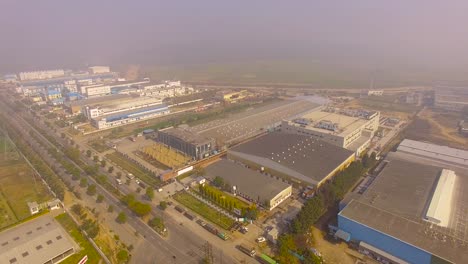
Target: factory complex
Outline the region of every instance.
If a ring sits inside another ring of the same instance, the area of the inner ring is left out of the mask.
[[[437,145],[409,140],[404,140],[399,146],[397,151],[389,153],[381,165],[380,171],[362,194],[358,195],[353,193],[352,198],[345,202],[342,209],[338,215],[338,225],[340,232],[351,240],[359,243],[361,251],[388,263],[468,263],[468,194],[466,190],[468,183],[468,152]]]
[[[375,132],[377,131],[379,124],[380,113],[371,111],[344,109],[326,108],[322,110],[310,112],[298,118],[291,120],[286,120],[281,123],[281,131],[302,135],[306,135],[314,138],[322,140],[330,144],[351,150],[359,155],[368,147]]]
[[[468,106],[468,89],[465,87],[440,86],[439,86],[434,87],[435,94],[434,99],[434,106],[437,108],[450,111],[461,111]]]

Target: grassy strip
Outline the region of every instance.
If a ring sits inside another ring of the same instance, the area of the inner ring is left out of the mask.
[[[82,250],[69,257],[60,263],[69,264],[75,264],[86,255],[88,256],[88,264],[99,263],[101,259],[100,255],[92,245],[87,239],[80,231],[78,227],[69,215],[65,213],[59,215],[55,218],[64,228],[81,248]]]
[[[10,225],[0,228],[0,232],[4,230],[12,228],[18,225],[29,221],[45,214],[49,213],[49,210],[44,210],[37,213],[26,218],[16,222]]]
[[[175,195],[174,194],[174,199],[185,206],[198,214],[203,217],[207,220],[227,230],[234,224],[234,220],[220,213],[215,210],[191,195],[185,192],[181,192]]]
[[[150,185],[153,186],[160,184],[160,180],[155,177],[149,173],[147,172],[138,165],[126,158],[121,154],[117,153],[119,152],[113,152],[115,153],[108,154],[107,153],[106,158],[110,159],[112,162],[118,165],[123,169],[128,172],[133,174],[136,177]]]
[[[105,143],[101,142],[96,140],[97,141],[91,141],[87,144],[89,145],[96,151],[101,153],[110,149]]]

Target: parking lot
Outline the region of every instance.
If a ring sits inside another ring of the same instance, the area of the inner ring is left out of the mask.
[[[202,135],[215,138],[220,145],[231,144],[241,140],[245,138],[257,135],[261,133],[265,130],[273,127],[279,124],[282,120],[292,118],[300,114],[312,110],[320,105],[308,101],[300,100],[289,100],[282,102],[255,109],[251,109],[222,120],[217,120],[213,121],[193,127],[192,130],[202,134]]]

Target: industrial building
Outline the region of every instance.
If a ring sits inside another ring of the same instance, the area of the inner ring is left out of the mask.
[[[34,80],[38,80],[49,79],[57,77],[61,77],[65,75],[65,71],[63,69],[59,69],[57,70],[53,70],[37,71],[25,72],[21,72],[19,73],[19,77],[21,81]]]
[[[190,94],[194,93],[196,91],[192,87],[188,87],[180,86],[180,80],[177,82],[151,83],[138,86],[141,90],[140,94],[148,96],[155,96],[163,98],[174,97]],[[178,83],[179,85],[175,85]]]
[[[212,138],[205,137],[198,134],[185,128],[178,128],[170,127],[170,128],[159,130],[158,133],[157,141],[162,143],[168,146],[178,150],[195,159],[201,159],[206,157],[210,155],[214,149],[215,145],[215,140]]]
[[[314,111],[306,114],[299,118],[289,121],[284,120],[281,124],[281,131],[287,133],[292,133],[302,135],[306,135],[346,149],[354,151],[359,156],[369,145],[374,133],[378,130],[380,114],[379,112],[360,110],[344,110],[329,108],[321,111]]]
[[[454,162],[448,154],[458,150],[432,146],[428,151],[428,155],[419,150],[413,151],[407,151],[408,145],[404,144],[398,151],[389,153],[383,163],[383,168],[373,181],[361,195],[355,194],[338,214],[338,226],[341,233],[347,234],[348,238],[359,243],[361,252],[379,259],[387,263],[416,263],[420,264],[439,263],[468,263],[468,193],[466,189],[468,185],[468,166]],[[437,158],[438,153],[444,158]]]
[[[108,66],[91,66],[93,67],[89,67],[88,69],[91,74],[108,73],[110,72],[110,67]]]
[[[422,142],[413,140],[405,139],[400,144],[397,149],[397,151],[407,153],[418,156],[435,160],[439,160],[444,162],[453,164],[459,166],[465,166],[468,170],[468,151],[459,149],[452,148],[445,146],[438,145],[430,143]]]
[[[435,96],[434,101],[434,107],[442,109],[452,111],[462,111],[466,107],[468,107],[468,87],[456,87],[442,86],[434,87]]]
[[[247,165],[257,170],[263,171],[276,177],[284,179],[295,184],[310,185],[318,187],[352,162],[355,158],[354,152],[305,135],[289,134],[277,132],[273,132],[234,147],[228,150],[227,155],[229,159],[238,161]]]
[[[89,108],[95,108],[101,105],[110,104],[117,104],[121,101],[130,100],[133,96],[122,94],[115,94],[117,95],[112,95],[92,98],[88,98],[84,99],[67,102],[64,105],[69,112],[74,115],[82,113],[86,115],[88,118],[92,118],[91,114],[86,113],[86,106],[89,106]]]
[[[218,176],[224,179],[224,182],[230,185],[234,194],[242,197],[267,209],[272,210],[282,202],[292,195],[292,186],[265,174],[248,168],[240,163],[224,159],[210,165],[205,168],[207,178],[211,180]]]
[[[383,96],[384,91],[382,90],[368,90],[368,96]]]
[[[19,264],[33,264],[58,263],[73,254],[79,247],[59,224],[48,214],[16,226],[0,233],[0,263]]]
[[[36,95],[47,89],[56,89],[65,95],[66,93],[73,92],[81,92],[82,89],[79,89],[83,86],[88,86],[92,85],[97,86],[104,83],[110,83],[114,82],[117,78],[117,74],[112,72],[108,73],[90,74],[87,72],[83,73],[70,73],[64,76],[47,79],[43,79],[27,80],[21,81],[17,92],[27,97]],[[91,95],[94,91],[91,90]],[[83,92],[86,94],[86,91]]]
[[[86,104],[82,110],[85,115],[90,119],[96,118],[102,116],[115,114],[132,110],[135,110],[153,106],[157,106],[162,103],[162,99],[158,98],[150,97],[143,97],[127,95],[114,96],[109,97],[105,97],[106,99],[105,101],[97,100],[98,103],[90,104]],[[113,99],[118,98],[120,99]]]
[[[109,95],[111,92],[110,86],[108,85],[94,84],[96,85],[89,85],[81,86],[80,89],[80,93],[85,96],[87,97],[100,96],[105,95]]]
[[[116,112],[111,114],[101,115],[95,118],[90,119],[92,124],[99,129],[106,129],[127,124],[168,114],[171,113],[169,109],[165,104],[161,104],[137,108],[129,110]]]

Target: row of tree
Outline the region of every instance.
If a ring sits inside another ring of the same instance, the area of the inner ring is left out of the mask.
[[[100,230],[99,226],[97,222],[91,219],[87,218],[87,214],[84,209],[80,204],[74,204],[71,208],[72,212],[76,215],[79,216],[82,222],[81,227],[80,225],[81,230],[85,231],[87,235],[91,238],[95,238],[99,233]]]
[[[347,168],[335,175],[332,181],[326,183],[319,189],[314,197],[306,201],[300,212],[292,222],[291,226],[293,233],[297,234],[301,233],[308,232],[310,228],[326,211],[330,207],[340,201],[349,190],[365,172],[367,168],[363,166],[363,163],[359,161],[355,161],[348,166]]]
[[[7,126],[6,129],[7,129],[11,139],[16,145],[21,153],[28,159],[37,171],[47,183],[60,200],[63,200],[65,192],[65,186],[61,180],[54,172],[51,168],[47,166],[45,162],[33,151],[31,146],[26,143],[18,134],[11,127]],[[1,120],[5,123],[5,118]]]
[[[246,217],[250,219],[257,219],[258,213],[258,208],[253,203],[251,206],[247,206],[243,205],[238,201],[234,198],[210,186],[205,184],[206,185],[199,185],[199,192],[203,197],[212,201],[221,207],[225,209],[230,212],[234,212],[235,208],[241,211],[241,216]]]
[[[146,203],[143,203],[137,200],[133,194],[129,194],[121,198],[121,200],[125,205],[137,215],[141,217],[148,215],[151,211],[151,205]]]
[[[364,173],[375,165],[375,154],[369,157],[365,154],[361,161],[356,161],[350,164],[347,168],[336,174],[332,180],[322,185],[313,198],[306,201],[301,210],[291,224],[291,232],[282,235],[278,240],[279,249],[276,258],[282,263],[323,263],[322,259],[309,250],[311,235],[311,228],[330,207],[336,206],[339,201],[343,199],[344,195],[350,190]]]

